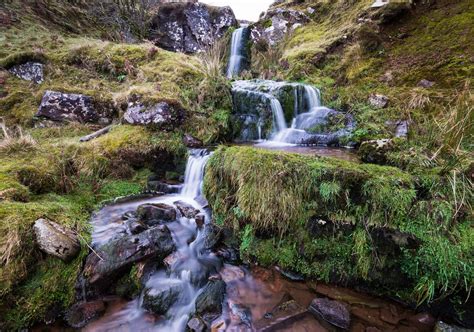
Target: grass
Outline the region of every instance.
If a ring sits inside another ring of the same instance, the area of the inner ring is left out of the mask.
[[[204,189],[216,219],[235,230],[240,237],[243,256],[265,265],[277,264],[284,268],[298,272],[308,277],[345,284],[368,284],[375,292],[399,296],[409,302],[429,302],[438,297],[456,293],[469,294],[474,279],[472,259],[473,239],[471,204],[473,195],[472,186],[466,178],[458,179],[456,193],[449,179],[443,176],[441,167],[414,175],[392,167],[353,163],[334,159],[268,151],[247,147],[220,147],[212,156],[207,166]],[[414,236],[419,242],[419,247],[406,247],[397,243],[396,249],[387,249],[387,240],[376,231],[380,229]],[[308,230],[314,217],[334,224],[334,231],[310,235]]]

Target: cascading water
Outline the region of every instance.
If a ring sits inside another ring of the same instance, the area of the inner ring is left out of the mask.
[[[247,27],[242,27],[235,30],[232,35],[231,44],[231,51],[227,70],[227,74],[226,74],[229,79],[239,75],[243,67],[243,63],[246,59],[245,44],[245,35],[247,31]]]
[[[144,293],[138,298],[128,303],[116,312],[98,322],[99,326],[92,324],[85,330],[114,330],[128,326],[136,330],[159,331],[184,331],[191,315],[194,311],[195,301],[207,279],[209,274],[218,273],[221,263],[215,255],[204,248],[205,237],[203,229],[199,229],[194,218],[188,218],[178,212],[176,220],[165,224],[170,230],[177,251],[172,254],[173,258],[166,269],[159,269],[150,276],[144,287]],[[192,149],[189,153],[185,175],[185,182],[181,194],[173,194],[138,200],[106,206],[93,217],[92,222],[94,228],[92,245],[96,248],[124,235],[127,231],[122,218],[127,212],[136,210],[141,204],[167,204],[171,206],[179,201],[184,202],[204,214],[206,223],[208,223],[210,218],[209,213],[201,204],[193,199],[201,195],[205,166],[211,154],[206,149]],[[145,293],[153,294],[174,287],[179,288],[179,295],[174,300],[163,319],[159,319],[156,323],[146,318],[149,314],[143,307]]]
[[[181,192],[181,195],[192,198],[194,198],[200,195],[204,171],[205,166],[210,156],[207,150],[203,149],[195,149],[190,151],[190,154],[188,159],[186,168],[185,175],[184,185]]]
[[[320,91],[309,85],[296,83],[278,82],[263,80],[253,80],[249,81],[237,81],[233,83],[234,112],[238,114],[242,113],[246,114],[246,119],[258,119],[257,125],[258,141],[264,136],[268,140],[259,144],[262,146],[282,146],[298,144],[309,145],[337,145],[342,137],[347,136],[353,125],[350,116],[322,106]],[[244,141],[249,140],[249,136],[256,140],[256,134],[251,135],[252,129],[251,125],[247,122],[242,125],[245,135],[241,136]],[[336,131],[328,131],[328,125],[334,118],[338,118],[342,123]],[[261,123],[268,123],[266,114],[267,108],[271,110],[272,119],[270,131],[268,126],[263,126],[264,131],[261,135],[262,128]],[[293,98],[293,112],[282,107],[281,100],[287,104]],[[285,115],[294,114],[289,129],[285,119]]]

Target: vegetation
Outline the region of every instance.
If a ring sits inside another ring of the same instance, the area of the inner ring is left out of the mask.
[[[241,234],[243,255],[266,265],[279,264],[282,268],[293,270],[309,277],[343,283],[366,282],[377,286],[379,291],[401,296],[406,300],[416,298],[420,302],[461,290],[468,294],[472,286],[474,274],[472,257],[473,243],[471,204],[473,196],[471,183],[465,178],[456,184],[458,192],[454,193],[447,179],[439,175],[442,169],[432,169],[428,185],[426,175],[416,176],[392,167],[353,163],[345,161],[266,151],[260,149],[237,147],[220,147],[209,160],[205,183],[206,195],[217,218]],[[402,244],[405,240],[397,240],[395,245],[380,234],[380,230],[394,234],[394,238],[407,236],[418,244],[413,246]],[[315,220],[321,220],[320,230],[314,233]],[[268,235],[277,232],[278,236],[268,239]],[[400,274],[389,277],[395,271]],[[457,198],[463,196],[462,204]]]

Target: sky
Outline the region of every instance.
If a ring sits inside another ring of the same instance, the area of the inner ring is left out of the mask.
[[[265,11],[269,8],[270,4],[274,2],[274,0],[200,0],[200,2],[212,5],[219,6],[230,6],[233,10],[238,20],[239,19],[254,21],[257,21],[261,12]]]

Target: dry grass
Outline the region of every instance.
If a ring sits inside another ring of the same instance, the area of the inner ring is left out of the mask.
[[[2,131],[3,138],[0,142],[0,153],[7,154],[29,151],[36,148],[37,143],[32,136],[27,133],[24,133],[20,126],[11,129],[7,127],[3,119],[4,118],[0,118],[0,127]]]

